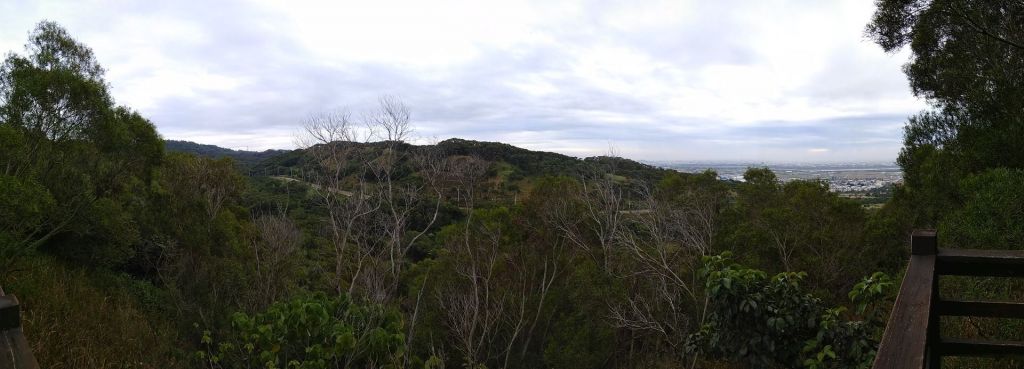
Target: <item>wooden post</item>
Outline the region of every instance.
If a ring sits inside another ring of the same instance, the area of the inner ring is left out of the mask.
[[[3,331],[20,327],[20,311],[17,299],[13,296],[0,295],[0,331]]]
[[[915,230],[911,236],[911,255],[937,255],[937,238],[935,230]]]

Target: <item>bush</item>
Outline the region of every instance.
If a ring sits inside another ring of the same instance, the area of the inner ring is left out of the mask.
[[[960,185],[965,197],[964,206],[947,215],[939,225],[939,233],[943,239],[942,243],[951,247],[995,249],[1020,249],[1024,238],[1024,195],[1020,190],[1024,185],[1024,171],[999,168],[965,178]]]
[[[731,255],[727,253],[720,256],[705,257],[701,275],[709,298],[708,319],[701,331],[691,337],[690,350],[701,350],[712,356],[745,363],[751,367],[764,368],[868,368],[873,360],[878,341],[884,327],[884,311],[877,306],[887,295],[892,282],[884,273],[876,273],[857,284],[849,295],[856,308],[852,314],[844,307],[825,309],[820,298],[810,295],[801,284],[807,274],[788,272],[769,277],[766,272],[747,268],[731,262]]]
[[[329,297],[321,293],[275,303],[261,313],[250,315],[241,312],[233,314],[230,332],[225,333],[222,338],[215,340],[211,331],[204,331],[202,339],[205,349],[196,353],[197,358],[215,368],[281,368],[400,367],[404,356],[405,337],[402,331],[402,320],[397,311],[374,305],[355,304],[345,295]]]

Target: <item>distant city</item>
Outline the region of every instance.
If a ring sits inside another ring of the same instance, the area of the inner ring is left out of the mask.
[[[816,164],[804,163],[791,164],[781,163],[747,163],[725,162],[650,162],[650,164],[683,172],[693,173],[702,172],[708,169],[716,171],[720,179],[724,180],[743,181],[743,174],[749,167],[769,167],[783,182],[798,179],[820,179],[828,182],[832,191],[843,193],[864,193],[876,190],[889,188],[894,184],[902,182],[903,175],[899,166],[893,163],[820,163]]]

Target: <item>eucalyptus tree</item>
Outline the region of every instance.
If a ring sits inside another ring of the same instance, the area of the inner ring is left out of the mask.
[[[960,202],[962,193],[952,178],[960,178],[989,169],[1001,167],[1024,168],[1024,147],[1019,141],[1024,135],[1024,1],[904,0],[880,0],[871,22],[867,27],[867,35],[889,53],[908,47],[912,54],[904,69],[914,94],[929,101],[931,109],[910,118],[905,129],[904,145],[898,160],[904,171],[907,190],[897,193],[897,199],[917,209],[913,222],[920,226],[934,226],[946,212]]]
[[[104,77],[104,72],[91,49],[71,37],[66,30],[54,22],[43,21],[31,32],[23,55],[9,53],[0,67],[0,134],[4,141],[0,146],[0,176],[19,178],[23,184],[45,188],[45,195],[53,198],[55,208],[44,215],[33,230],[0,246],[9,249],[31,249],[47,243],[61,254],[101,264],[118,264],[128,259],[140,237],[134,218],[145,209],[133,194],[144,191],[163,155],[162,142],[150,122],[129,108],[115,106]],[[3,187],[0,192],[13,191],[13,187]]]

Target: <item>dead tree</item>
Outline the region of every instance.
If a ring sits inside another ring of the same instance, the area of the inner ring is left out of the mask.
[[[456,344],[456,348],[463,356],[467,366],[472,367],[485,362],[490,358],[490,349],[496,339],[496,334],[505,319],[506,299],[506,292],[499,288],[499,269],[503,262],[501,252],[501,231],[482,224],[473,225],[467,224],[464,237],[445,246],[458,256],[453,266],[458,276],[457,282],[450,282],[437,291],[436,298],[446,318],[446,324]]]
[[[713,205],[694,202],[681,203],[660,198],[650,190],[641,191],[639,204],[644,210],[629,213],[616,236],[616,247],[622,250],[621,256],[622,264],[617,270],[618,277],[624,279],[630,287],[625,302],[612,306],[610,318],[615,326],[634,331],[655,333],[666,343],[674,349],[679,349],[687,337],[703,320],[703,310],[706,300],[697,278],[700,259],[710,253],[714,222]]]
[[[295,254],[299,249],[302,239],[301,230],[284,214],[254,216],[253,222],[257,231],[257,236],[250,241],[250,248],[253,254],[254,262],[254,273],[256,277],[255,290],[251,299],[251,309],[259,310],[278,300],[285,294],[292,279],[292,272],[294,265]]]
[[[402,142],[409,138],[413,132],[410,109],[399,98],[389,95],[383,95],[378,100],[378,108],[365,114],[365,123],[370,132],[381,140],[390,143]]]
[[[359,274],[365,259],[361,257],[353,258],[356,262],[354,266],[347,262],[356,243],[360,240],[355,233],[360,230],[356,224],[377,210],[369,196],[368,185],[364,179],[365,167],[357,162],[355,144],[359,141],[348,111],[336,111],[316,114],[309,117],[303,123],[304,134],[297,141],[312,161],[314,168],[305,172],[307,176],[304,180],[310,183],[328,212],[327,236],[332,246],[335,262],[334,271],[336,288],[339,292],[346,291],[342,284],[349,282],[347,292],[351,293],[354,287],[353,278]]]
[[[310,179],[331,216],[327,228],[334,248],[336,280],[340,292],[346,283],[348,294],[361,294],[377,302],[383,302],[394,298],[407,263],[406,257],[413,245],[432,227],[441,206],[441,165],[435,163],[437,155],[423,154],[421,158],[414,157],[402,144],[413,132],[408,107],[397,98],[386,96],[381,98],[379,107],[362,115],[367,134],[360,136],[356,124],[346,112],[327,113],[311,116],[305,123],[305,134],[302,143],[317,167]],[[427,205],[433,209],[431,220],[421,229],[411,230],[409,222],[415,210]],[[420,176],[419,181],[407,177],[396,178],[401,168]],[[370,142],[376,138],[383,142]]]

